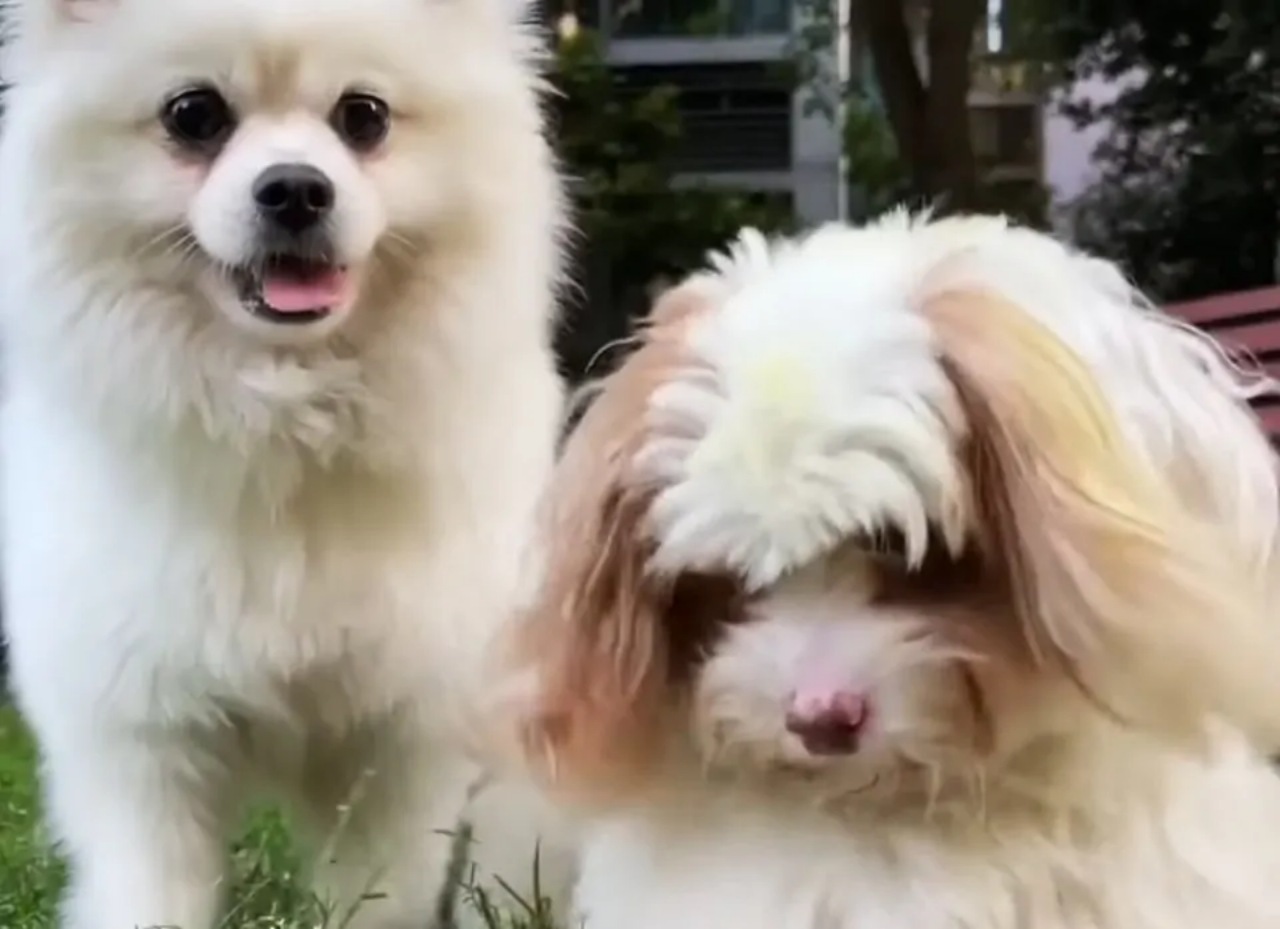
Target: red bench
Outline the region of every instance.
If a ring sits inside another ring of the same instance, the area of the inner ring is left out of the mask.
[[[1197,300],[1167,305],[1165,310],[1211,334],[1230,351],[1245,351],[1263,365],[1271,376],[1280,379],[1280,286],[1263,288],[1219,295]],[[1269,396],[1257,399],[1255,406],[1262,424],[1276,445],[1280,446],[1280,396]]]

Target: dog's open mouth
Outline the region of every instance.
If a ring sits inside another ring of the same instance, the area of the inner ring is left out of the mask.
[[[349,297],[349,276],[346,268],[335,264],[286,255],[274,255],[250,268],[237,270],[235,276],[240,298],[250,312],[263,320],[283,324],[304,324],[319,321],[345,306]]]

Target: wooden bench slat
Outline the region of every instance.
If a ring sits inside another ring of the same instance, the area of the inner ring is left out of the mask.
[[[1264,407],[1256,410],[1261,425],[1263,429],[1273,440],[1280,437],[1280,406],[1273,407]]]
[[[1190,323],[1201,326],[1217,323],[1234,317],[1272,310],[1280,310],[1280,286],[1272,286],[1167,305],[1165,311]]]
[[[1280,319],[1237,326],[1224,326],[1211,330],[1210,334],[1229,350],[1235,351],[1242,350],[1255,354],[1280,350]]]

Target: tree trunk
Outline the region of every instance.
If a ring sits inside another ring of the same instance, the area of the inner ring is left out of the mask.
[[[923,143],[923,120],[927,90],[918,70],[913,53],[913,39],[907,24],[902,0],[852,0],[850,21],[853,28],[859,29],[865,38],[865,47],[871,53],[874,72],[899,152],[914,182],[919,182],[917,168],[920,162]]]
[[[929,76],[925,118],[929,142],[926,153],[936,157],[931,164],[931,192],[934,196],[945,195],[948,199],[947,208],[953,210],[977,209],[979,205],[979,182],[973,148],[968,98],[971,85],[971,55],[976,29],[985,10],[985,0],[935,0],[930,11],[927,38]]]
[[[852,0],[853,26],[863,32],[899,152],[907,167],[916,193],[945,211],[970,210],[980,206],[980,186],[972,142],[968,104],[973,39],[985,7],[985,0],[933,0],[928,6],[923,38],[927,79],[921,75],[913,49],[917,38],[908,22],[906,6],[913,0]]]

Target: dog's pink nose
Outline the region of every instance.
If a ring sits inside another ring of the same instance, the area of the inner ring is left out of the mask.
[[[851,690],[798,691],[794,696],[785,718],[785,728],[798,737],[806,750],[813,755],[825,756],[851,754],[858,750],[860,733],[867,718],[867,704],[863,697]]]

